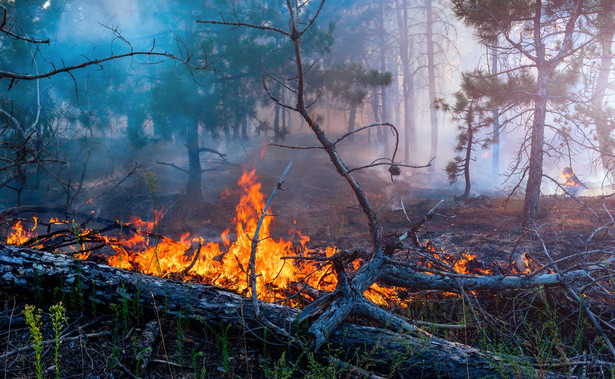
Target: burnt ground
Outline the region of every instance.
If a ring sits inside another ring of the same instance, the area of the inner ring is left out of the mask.
[[[139,377],[170,377],[169,370],[176,377],[278,377],[285,373],[302,378],[317,366],[323,376],[329,376],[335,367],[313,365],[306,356],[297,367],[284,361],[279,348],[263,349],[262,341],[246,341],[242,334],[227,330],[224,325],[191,325],[163,316],[131,314],[125,320],[121,304],[105,309],[95,309],[60,291],[53,299],[32,298],[10,293],[0,293],[0,360],[7,377],[34,377],[34,352],[28,348],[29,334],[22,312],[26,304],[34,304],[47,312],[50,305],[62,300],[68,309],[68,323],[63,332],[67,342],[62,345],[60,365],[63,377],[86,377],[115,378],[136,376],[138,363],[151,351],[152,355],[146,367],[140,369]],[[514,252],[526,252],[538,263],[547,264],[541,241],[555,259],[600,247],[612,249],[613,241],[603,232],[592,233],[603,224],[588,208],[592,208],[603,221],[610,221],[608,211],[615,211],[615,198],[581,197],[577,200],[557,195],[542,197],[536,227],[540,232],[542,241],[533,233],[520,228],[522,199],[509,199],[498,193],[476,196],[465,202],[453,201],[455,191],[425,170],[412,170],[394,183],[384,169],[358,172],[357,177],[376,210],[381,208],[378,218],[385,235],[399,236],[410,226],[399,204],[402,199],[412,224],[418,220],[443,198],[444,202],[437,210],[438,214],[419,230],[421,240],[429,240],[448,251],[469,251],[486,264],[496,261],[506,262]],[[232,223],[239,194],[234,183],[245,169],[255,169],[265,195],[269,194],[289,160],[293,158],[294,164],[285,181],[285,189],[274,200],[273,210],[277,215],[272,231],[277,238],[286,237],[289,229],[296,227],[311,238],[310,246],[316,248],[334,245],[341,249],[369,248],[370,244],[365,218],[356,206],[346,183],[334,172],[323,153],[296,151],[280,154],[268,148],[262,160],[236,163],[214,161],[209,164],[217,170],[204,173],[203,200],[199,202],[180,196],[180,184],[170,182],[174,176],[161,169],[158,173],[157,206],[166,209],[159,233],[174,237],[185,231],[215,240]],[[142,179],[136,179],[119,195],[101,199],[95,215],[109,219],[125,219],[132,213],[148,219],[154,204],[151,194]],[[419,319],[458,323],[456,300],[428,297],[408,313]],[[478,344],[479,334],[461,335],[457,331],[433,331],[447,338]],[[43,356],[45,376],[54,376],[52,344],[44,344]],[[44,340],[52,337],[49,317],[45,313],[43,320]],[[153,340],[148,340],[146,330],[155,329],[159,320],[164,339],[156,332]],[[486,302],[485,309],[498,315],[499,305]],[[576,317],[562,302],[561,307],[570,319]],[[449,315],[442,318],[433,316],[434,311]],[[584,347],[592,352],[591,340]],[[229,195],[221,197],[226,188]],[[573,265],[576,259],[565,264]]]

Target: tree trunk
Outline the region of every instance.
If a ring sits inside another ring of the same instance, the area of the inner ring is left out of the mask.
[[[492,111],[493,124],[492,135],[493,140],[492,143],[492,169],[493,179],[497,180],[499,176],[499,158],[500,136],[499,110],[496,105]],[[493,76],[497,75],[498,71],[498,57],[496,49],[491,49],[491,56],[492,60],[491,65],[491,70]]]
[[[284,137],[288,133],[287,116],[287,111],[289,110],[282,108],[284,109],[281,109],[282,122],[281,123],[281,132]]]
[[[241,138],[245,141],[247,141],[249,138],[247,130],[248,128],[248,117],[250,116],[244,116],[241,121]]]
[[[543,161],[544,135],[547,101],[547,89],[549,77],[554,65],[546,63],[545,46],[541,39],[540,29],[541,27],[541,4],[539,2],[533,23],[534,31],[534,43],[536,52],[537,84],[536,92],[534,101],[535,105],[531,134],[530,147],[530,153],[528,173],[528,178],[526,187],[522,220],[523,226],[529,226],[537,213],[541,186],[543,167]]]
[[[384,22],[384,2],[382,2],[380,12],[380,31],[379,35],[380,41],[380,69],[382,74],[386,74],[386,60],[387,56],[386,51],[386,42]],[[390,122],[388,112],[387,84],[382,84],[381,103],[382,108],[381,115],[381,122]],[[382,131],[380,143],[384,148],[384,157],[390,157],[389,137],[388,137],[390,132],[388,128],[380,127]]]
[[[438,150],[438,123],[436,110],[433,104],[436,98],[436,87],[435,64],[434,50],[433,31],[433,17],[432,0],[425,0],[424,4],[426,15],[426,33],[427,55],[428,77],[428,98],[430,113],[431,135],[431,143],[430,158],[435,158],[437,154]],[[435,172],[436,160],[434,159],[428,171]]]
[[[382,131],[381,139],[380,143],[384,148],[384,157],[389,158],[390,156],[389,136],[390,130],[389,128],[379,127]],[[389,122],[388,117],[388,106],[387,89],[384,85],[382,88],[382,113],[381,122]]]
[[[463,200],[467,199],[469,197],[471,188],[470,175],[470,166],[472,149],[473,141],[473,125],[472,127],[473,119],[473,108],[470,104],[467,117],[468,137],[466,148],[466,155],[464,161],[464,169],[465,189],[463,194],[460,199]]]
[[[599,71],[593,95],[592,109],[596,126],[601,161],[604,171],[608,175],[613,168],[613,143],[611,137],[612,128],[608,125],[604,102],[611,72],[612,58],[612,46],[615,33],[615,28],[613,24],[615,20],[613,6],[612,2],[604,2],[607,8],[604,14],[603,27],[599,30],[601,51],[601,55]],[[609,177],[613,178],[612,172]]]
[[[353,130],[354,130],[355,126],[356,115],[358,104],[354,101],[352,101],[350,105],[349,115],[348,126],[347,131],[349,132]],[[352,136],[348,137],[352,139]]]
[[[280,123],[280,119],[279,115],[280,111],[280,106],[276,104],[274,107],[274,142],[280,142],[282,133],[281,134]]]
[[[415,102],[414,95],[414,83],[410,53],[410,44],[408,28],[407,0],[397,0],[397,16],[398,26],[400,34],[399,38],[400,50],[400,58],[402,66],[403,82],[402,81],[403,93],[404,125],[403,124],[404,134],[404,159],[405,163],[409,164],[413,154],[416,150],[416,134],[414,122]]]
[[[186,192],[188,198],[199,201],[202,199],[201,188],[202,170],[200,160],[200,153],[198,139],[198,123],[194,122],[191,122],[186,129],[186,145],[188,152],[189,168]]]
[[[5,292],[14,292],[52,298],[59,291],[80,296],[86,301],[92,301],[100,305],[121,304],[124,300],[132,304],[138,302],[145,311],[153,313],[154,307],[165,307],[166,314],[178,317],[181,311],[183,317],[196,322],[229,324],[236,332],[251,331],[247,336],[263,339],[262,331],[267,329],[258,318],[251,299],[218,287],[196,283],[186,283],[142,274],[91,262],[75,259],[67,255],[32,250],[0,244],[0,284]],[[340,356],[345,357],[357,355],[373,363],[370,369],[382,375],[394,375],[400,377],[449,377],[454,378],[520,376],[516,369],[522,362],[516,357],[500,357],[462,344],[449,342],[419,330],[415,333],[401,334],[386,330],[344,322],[330,335],[329,342],[331,349],[341,351]],[[263,319],[283,330],[294,332],[299,310],[281,305],[259,302]],[[557,377],[549,372],[541,372],[546,377]],[[320,353],[319,358],[327,358],[326,353]],[[267,341],[272,341],[270,329]]]
[[[523,214],[523,222],[524,226],[528,226],[535,217],[537,212],[541,186],[543,167],[543,157],[544,135],[545,120],[547,99],[546,92],[548,77],[544,69],[538,69],[538,89],[537,98],[535,102],[534,118],[532,126],[528,178],[525,195]]]
[[[372,108],[373,118],[375,123],[381,122],[380,111],[381,112],[379,95],[378,86],[374,86],[372,90]],[[382,128],[376,128],[376,140],[379,144],[382,140],[381,134],[382,132]]]

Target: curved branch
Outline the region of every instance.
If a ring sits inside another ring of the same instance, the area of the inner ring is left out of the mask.
[[[189,61],[166,52],[153,52],[131,52],[123,54],[111,56],[99,59],[91,60],[78,64],[64,67],[56,69],[40,74],[33,75],[29,74],[22,74],[6,71],[0,71],[0,79],[8,78],[14,80],[33,80],[50,77],[62,73],[67,73],[94,65],[99,65],[105,62],[128,57],[141,56],[139,55],[148,56],[163,57],[172,60],[177,60],[196,69],[205,69],[205,67],[198,67],[189,65]]]

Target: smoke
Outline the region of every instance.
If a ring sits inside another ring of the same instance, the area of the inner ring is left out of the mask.
[[[40,81],[43,118],[39,126],[56,132],[47,148],[67,163],[50,164],[50,172],[75,185],[84,177],[74,204],[79,205],[93,197],[99,202],[97,212],[118,208],[118,203],[134,200],[136,205],[123,207],[122,212],[146,214],[153,204],[149,189],[143,178],[146,172],[155,172],[159,182],[158,192],[168,197],[160,202],[169,205],[185,191],[189,164],[186,145],[190,128],[199,127],[199,146],[214,149],[226,155],[226,163],[214,155],[201,154],[201,162],[203,173],[204,200],[214,202],[225,187],[231,187],[244,168],[258,167],[263,178],[275,177],[289,159],[305,160],[312,172],[308,175],[289,176],[289,180],[319,181],[318,172],[326,172],[330,181],[343,184],[319,152],[283,153],[267,148],[261,161],[262,146],[275,137],[270,130],[257,135],[257,128],[274,123],[275,111],[263,92],[260,74],[262,58],[270,49],[250,50],[247,45],[236,51],[230,48],[243,42],[238,36],[246,30],[216,29],[194,23],[196,19],[219,18],[215,8],[198,2],[179,5],[160,0],[47,1],[39,5],[15,9],[29,31],[52,41],[49,46],[40,45],[38,50],[26,50],[15,60],[1,59],[9,69],[20,72],[42,72],[63,66],[132,51],[167,51],[185,58],[191,53],[193,65],[205,63],[205,55],[218,71],[195,72],[173,61],[157,64],[155,57],[116,60]],[[386,90],[389,109],[387,121],[398,126],[400,140],[396,162],[420,166],[430,162],[431,129],[429,112],[434,100],[427,97],[424,46],[419,38],[413,48],[414,90],[416,95],[415,140],[416,149],[410,152],[410,161],[404,161],[403,89],[398,48],[395,44],[396,14],[387,12],[384,24],[388,34],[386,60],[383,65],[378,48],[367,35],[377,36],[377,15],[367,3],[356,2],[351,13],[347,4],[329,2],[321,17],[323,31],[330,21],[336,21],[332,44],[323,56],[313,53],[323,46],[308,46],[307,61],[318,60],[315,69],[358,63],[366,69],[392,72],[393,82]],[[371,190],[383,196],[409,196],[431,192],[450,197],[462,190],[463,182],[449,186],[444,167],[455,155],[457,120],[438,112],[439,142],[435,170],[403,168],[401,176],[392,181],[386,165],[358,174]],[[517,176],[505,183],[507,170],[517,160],[520,141],[525,137],[526,127],[509,128],[501,136],[499,173],[492,172],[493,149],[476,148],[471,161],[472,196],[497,194],[510,189]],[[438,96],[448,99],[459,87],[460,72],[483,66],[483,49],[473,40],[471,31],[449,16],[456,30],[455,45],[439,57],[439,64],[449,64],[452,68],[439,73]],[[340,144],[340,152],[350,167],[365,166],[395,149],[393,134],[387,129],[389,148],[378,142],[378,133],[374,128],[369,137],[367,132]],[[345,132],[348,125],[349,105],[326,94],[311,109],[333,140]],[[586,152],[575,151],[574,160],[546,159],[544,172],[556,178],[563,167],[572,165],[580,178],[594,187],[602,173],[583,169],[595,158]],[[36,104],[35,82],[18,82],[12,92],[3,93],[24,120],[31,122]],[[29,186],[27,201],[66,204],[66,185],[58,185],[54,177],[48,177],[36,186]],[[290,133],[284,143],[310,146],[317,144],[307,127],[296,114],[287,114],[284,122]],[[374,94],[383,90],[372,88],[357,113],[356,126],[371,124],[377,119],[373,111]],[[247,139],[242,134],[242,120],[236,114],[247,115]],[[12,191],[4,187],[2,194],[8,203],[14,200]],[[555,193],[556,187],[547,182],[542,193]],[[267,36],[252,40],[265,45],[273,41]],[[0,49],[7,49],[7,40],[1,40]],[[319,44],[326,45],[327,38],[320,36]]]

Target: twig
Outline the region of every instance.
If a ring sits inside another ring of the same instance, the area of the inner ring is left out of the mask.
[[[13,350],[4,354],[0,356],[0,358],[7,358],[12,355],[31,350],[33,347],[30,345],[24,347]],[[102,331],[102,332],[87,334],[84,336],[87,338],[94,338],[109,335],[112,333],[109,331]],[[77,341],[81,340],[82,336],[81,335],[77,336],[64,338],[61,338],[61,342],[65,343],[66,342],[70,342]],[[56,343],[55,339],[51,339],[42,341],[42,345],[51,345]],[[6,368],[5,371],[6,374]]]
[[[278,189],[282,189],[283,180],[291,167],[293,162],[291,161],[286,168],[271,194],[262,212],[256,227],[254,236],[251,239],[251,246],[250,263],[248,279],[250,282],[253,303],[255,310],[256,317],[260,317],[260,308],[258,302],[258,295],[256,289],[256,278],[257,278],[255,266],[256,253],[259,240],[258,239],[261,226],[264,218],[268,216],[267,211]]]
[[[424,223],[432,218],[435,213],[436,208],[442,204],[445,201],[442,199],[432,208],[423,216],[423,218],[413,225],[411,226],[410,230],[398,238],[398,242],[401,242],[407,238],[411,237],[416,246],[421,248],[423,247],[416,235],[417,231],[421,228]],[[401,201],[403,211],[407,219],[410,223],[410,221],[404,207],[403,201]]]
[[[10,344],[10,337],[12,322],[14,312],[16,305],[16,299],[17,298],[13,297],[13,305],[9,321],[7,336],[7,340],[5,357],[4,374],[4,379],[8,378],[7,377],[8,356],[8,351]]]
[[[138,379],[137,376],[136,376],[121,363],[117,358],[113,357],[113,362],[125,372],[125,374],[134,379]]]
[[[197,250],[195,251],[194,256],[191,263],[185,269],[181,271],[180,276],[183,276],[187,274],[194,266],[199,257],[201,251],[202,245],[200,240],[199,239],[199,244]]]
[[[157,164],[162,165],[169,166],[187,174],[189,174],[189,172],[187,169],[177,166],[175,163],[171,162],[172,163],[158,161]]]
[[[170,365],[168,366],[182,367],[180,364],[166,360],[154,359],[153,358],[150,362],[165,364]]]
[[[572,296],[581,306],[585,311],[593,325],[598,331],[604,340],[610,351],[611,355],[615,358],[615,348],[612,343],[608,336],[603,329],[593,313],[589,308],[585,302],[581,300],[577,293],[572,289],[567,280],[564,279],[564,275],[558,267],[549,253],[543,240],[535,224],[534,225],[533,231],[539,239],[542,245],[543,251],[549,260],[555,272],[562,277],[562,284],[566,289]]]
[[[168,356],[164,339],[164,335],[161,324],[155,299],[153,292],[149,291],[152,298],[154,306],[155,313],[159,328],[163,347],[164,352],[171,378],[173,379],[173,374],[169,360]]]
[[[549,179],[555,183],[565,193],[580,204],[590,211],[597,220],[605,227],[611,238],[615,239],[615,235],[612,232],[608,227],[609,223],[606,223],[593,209],[571,193],[564,188],[559,182],[544,173],[543,176]]]

